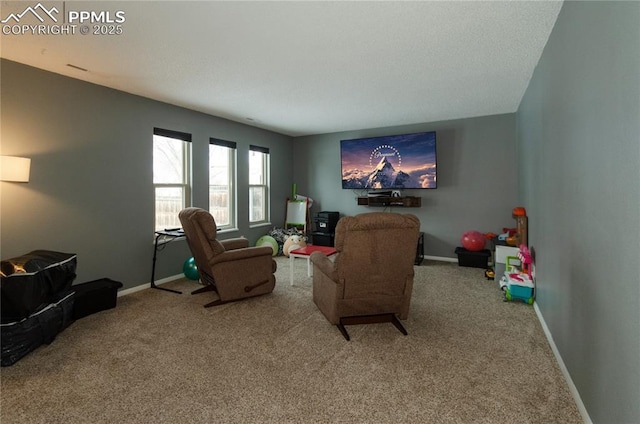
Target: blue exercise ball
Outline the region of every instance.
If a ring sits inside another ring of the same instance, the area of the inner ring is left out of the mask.
[[[199,275],[195,260],[192,256],[184,262],[183,269],[184,275],[189,279],[193,280],[197,280],[199,279]]]

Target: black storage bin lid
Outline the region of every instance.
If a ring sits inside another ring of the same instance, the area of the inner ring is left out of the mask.
[[[108,278],[104,278],[96,280],[74,285],[70,288],[74,291],[79,295],[81,295],[85,292],[98,290],[105,289],[109,290],[112,289],[118,289],[124,287],[122,282],[112,280]]]
[[[462,247],[456,247],[455,252],[458,255],[462,255],[478,257],[488,257],[491,255],[491,251],[487,249],[485,249],[478,251],[471,251],[466,249]]]
[[[85,283],[74,285],[70,288],[75,292],[76,297],[74,305],[73,316],[76,320],[97,312],[115,307],[117,303],[117,290],[123,286],[123,283],[106,278],[90,281]]]

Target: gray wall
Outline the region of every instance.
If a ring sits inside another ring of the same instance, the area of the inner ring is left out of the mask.
[[[238,231],[224,234],[221,238],[243,235],[253,242],[271,227],[250,229],[248,225],[248,145],[253,144],[269,147],[271,155],[272,222],[280,226],[284,219],[284,202],[289,194],[292,180],[292,150],[290,137],[125,93],[3,60],[1,64],[1,119],[2,154],[31,157],[31,181],[27,184],[1,182],[0,256],[5,259],[38,249],[78,253],[78,282],[107,277],[123,282],[127,288],[149,282],[153,250],[154,204],[152,178],[152,136],[154,126],[193,134],[193,205],[208,208],[208,142],[210,136],[238,142]],[[184,260],[191,256],[184,240],[169,245],[159,256],[156,279],[181,274]]]
[[[530,214],[530,242],[536,253],[537,303],[589,415],[595,423],[636,423],[640,422],[640,210],[640,2],[565,2],[518,112],[518,155],[521,199]]]
[[[515,113],[492,116],[383,128],[302,137],[294,138],[294,178],[298,186],[298,192],[314,199],[313,211],[339,211],[343,216],[383,210],[401,213],[414,213],[420,218],[421,228],[425,233],[425,254],[431,256],[455,258],[454,248],[460,245],[460,238],[466,230],[498,233],[504,227],[515,227],[515,222],[511,215],[512,208],[517,205],[517,181],[515,140],[516,136],[516,124]],[[399,134],[433,130],[437,132],[438,189],[432,190],[404,190],[402,194],[422,197],[422,208],[373,208],[357,205],[356,198],[361,191],[343,190],[341,186],[340,140],[375,136]]]

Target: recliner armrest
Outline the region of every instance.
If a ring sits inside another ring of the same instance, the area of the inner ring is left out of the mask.
[[[327,256],[320,252],[314,252],[310,255],[310,259],[314,266],[320,271],[333,281],[338,282],[338,275],[335,266],[334,262],[330,260]]]
[[[250,247],[232,250],[228,250],[220,254],[213,257],[210,262],[212,265],[217,263],[238,260],[250,258],[254,257],[267,256],[272,257],[273,251],[271,247],[267,246],[257,246],[255,247]]]
[[[242,237],[237,237],[239,238],[234,238],[222,240],[219,240],[220,242],[227,251],[230,250],[240,249],[249,247],[249,242],[246,238]]]

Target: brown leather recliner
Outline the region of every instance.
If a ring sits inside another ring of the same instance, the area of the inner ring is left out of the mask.
[[[194,294],[212,290],[218,293],[219,299],[205,305],[205,307],[214,306],[241,299],[266,294],[272,292],[275,286],[275,272],[278,266],[272,257],[272,248],[267,246],[250,247],[247,238],[236,238],[224,240],[217,240],[217,228],[213,216],[207,211],[201,208],[189,207],[179,212],[179,218],[186,236],[188,244],[193,255],[201,280],[206,286],[193,292]]]
[[[403,214],[376,212],[362,214],[352,217],[344,217],[339,220],[335,230],[335,247],[338,253],[333,262],[320,252],[313,253],[310,258],[314,265],[313,286],[313,300],[320,310],[331,323],[337,325],[344,337],[350,340],[344,325],[381,322],[391,322],[406,336],[406,331],[397,318],[404,319],[408,317],[414,274],[414,264],[420,228],[419,218],[412,214]]]

